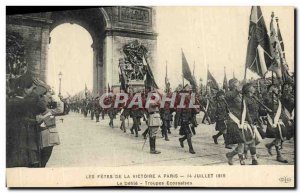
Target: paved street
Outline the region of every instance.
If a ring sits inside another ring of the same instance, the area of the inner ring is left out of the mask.
[[[179,129],[175,130],[171,127],[170,141],[166,141],[162,139],[159,132],[156,143],[157,147],[162,153],[157,155],[153,155],[149,153],[149,140],[146,143],[142,151],[144,140],[141,135],[137,138],[128,131],[132,124],[130,120],[129,127],[126,120],[127,133],[123,133],[119,128],[120,124],[118,115],[114,122],[114,128],[108,127],[108,115],[98,123],[90,120],[90,117],[84,118],[82,114],[72,113],[62,117],[57,117],[57,125],[60,135],[61,145],[54,147],[53,153],[48,163],[47,167],[79,167],[87,166],[91,167],[96,166],[122,166],[145,165],[163,166],[170,165],[174,166],[185,165],[227,165],[227,160],[224,154],[230,150],[224,148],[222,136],[219,139],[219,145],[214,144],[211,136],[216,133],[213,125],[206,125],[200,124],[196,130],[197,134],[192,138],[194,149],[197,153],[193,155],[188,152],[188,146],[185,140],[185,148],[181,148],[178,141],[179,135]],[[257,149],[259,156],[259,164],[264,165],[269,165],[282,164],[276,161],[276,157],[275,148],[273,151],[273,156],[269,156],[263,144],[269,142],[268,138],[263,143],[259,144]],[[294,142],[287,141],[284,143],[283,154],[289,161],[289,164],[294,164]],[[140,134],[147,128],[143,121]],[[200,123],[202,113],[198,117],[198,123]],[[251,159],[246,160],[247,165],[251,163]],[[236,157],[235,164],[240,164]]]

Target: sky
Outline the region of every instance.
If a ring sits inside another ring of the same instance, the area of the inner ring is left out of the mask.
[[[236,78],[241,79],[244,77],[244,73],[249,25],[249,19],[251,7],[156,7],[156,27],[158,35],[157,44],[158,65],[168,65],[168,75],[171,83],[171,87],[175,88],[178,84],[182,82],[181,73],[181,48],[184,52],[190,67],[192,71],[195,62],[195,75],[197,82],[201,78],[206,82],[207,67],[219,83],[223,83],[224,73],[224,66],[226,69],[227,79],[232,78],[234,72]],[[89,89],[92,89],[92,72],[93,58],[91,45],[92,39],[89,33],[83,28],[75,24],[62,24],[55,28],[51,33],[51,43],[49,47],[48,83],[58,92],[58,73],[61,71],[63,75],[62,80],[62,86],[63,94],[69,93],[72,94],[84,89],[85,83]],[[275,17],[279,17],[279,23],[285,46],[286,58],[292,72],[294,68],[294,13],[292,7],[261,7],[266,25],[269,31],[272,10],[275,12]],[[154,74],[160,87],[164,87],[164,82],[165,70]],[[247,77],[249,78],[257,76],[248,70]]]
[[[227,79],[232,78],[234,72],[236,78],[243,79],[245,66],[248,37],[249,23],[249,19],[251,7],[157,7],[157,18],[158,44],[158,57],[159,64],[165,65],[167,60],[168,68],[173,70],[168,72],[172,88],[175,88],[177,84],[182,82],[181,73],[181,48],[183,49],[191,70],[193,69],[193,65],[195,62],[195,75],[197,82],[201,78],[206,82],[207,67],[218,82],[222,84],[224,76],[224,66],[226,69]],[[285,46],[287,61],[292,71],[294,63],[294,13],[292,7],[261,7],[266,25],[269,31],[272,10],[279,19],[279,23]],[[252,72],[247,71],[247,78],[256,77]],[[159,76],[159,84],[163,86],[164,76]]]
[[[72,95],[76,93],[85,89],[85,83],[89,89],[93,89],[93,51],[91,47],[93,41],[91,35],[82,27],[76,24],[70,24],[66,23],[58,26],[54,28],[50,35],[51,39],[51,42],[49,46],[48,71],[48,79],[47,83],[52,86],[57,94],[59,93],[59,78],[58,76],[59,72],[62,72],[62,88],[61,88],[63,96]]]

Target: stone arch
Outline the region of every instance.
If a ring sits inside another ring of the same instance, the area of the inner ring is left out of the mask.
[[[50,32],[58,25],[64,23],[75,23],[85,28],[90,34],[93,40],[92,48],[94,53],[93,70],[94,84],[93,89],[94,93],[103,89],[108,83],[112,86],[119,87],[119,74],[118,69],[119,63],[119,59],[124,57],[122,50],[123,46],[128,43],[137,40],[146,47],[149,52],[149,57],[150,65],[153,69],[155,75],[157,42],[156,23],[156,14],[155,7],[137,6],[106,6],[104,7],[89,7],[76,9],[65,7],[65,10],[53,8],[49,8],[49,12],[44,9],[44,12],[29,13],[12,15],[6,17],[6,26],[7,34],[12,33],[18,33],[24,39],[24,47],[26,51],[26,60],[33,75],[38,78],[45,81],[47,72],[47,62],[49,39]]]
[[[104,8],[94,8],[90,9],[70,10],[56,12],[52,12],[51,15],[52,24],[49,27],[49,35],[53,29],[62,24],[67,23],[73,23],[78,25],[86,29],[91,36],[93,42],[91,46],[93,49],[93,90],[95,94],[103,88],[103,48],[103,44],[105,36],[105,32],[111,25],[109,17]]]

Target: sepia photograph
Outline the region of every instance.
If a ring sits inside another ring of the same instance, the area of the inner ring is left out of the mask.
[[[103,187],[232,188],[296,188],[295,94],[296,90],[295,64],[296,18],[295,7],[289,6],[105,6],[82,7],[52,6],[46,7],[6,6],[6,187],[11,188],[38,187]]]

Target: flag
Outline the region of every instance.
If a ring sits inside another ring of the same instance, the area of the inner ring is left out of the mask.
[[[184,78],[189,81],[189,83],[193,86],[191,87],[196,88],[196,81],[193,75],[192,74],[187,61],[183,51],[182,52],[182,70],[183,78]]]
[[[143,62],[145,66],[146,64],[146,74],[145,87],[148,88],[153,88],[157,89],[159,88],[156,83],[151,69],[150,66],[147,61],[145,57],[143,57]]]
[[[85,96],[87,99],[87,92],[88,88],[87,90],[87,85],[85,83]]]
[[[226,75],[225,66],[224,69],[224,76],[223,85],[223,89],[224,91],[228,91],[229,87],[228,89],[228,83]]]
[[[278,78],[282,78],[281,67],[281,53],[282,53],[280,44],[278,39],[276,30],[273,23],[274,13],[275,12],[272,12],[270,26],[270,34],[271,54],[273,58],[273,62],[271,67],[270,68],[271,71],[275,72]]]
[[[170,90],[170,83],[168,79],[167,68],[167,62],[166,65],[166,69],[165,82],[165,88],[166,92],[169,92]]]
[[[278,18],[276,19],[277,21],[277,32],[276,30],[273,23],[274,13],[272,13],[271,17],[272,17],[270,25],[270,32],[271,50],[272,56],[274,59],[273,64],[270,69],[271,70],[275,72],[278,78],[279,78],[283,81],[281,82],[286,82],[291,80],[291,77],[288,72],[288,67],[285,58],[284,52],[282,48],[283,44],[282,37],[280,31],[278,22]],[[278,34],[278,33],[280,33],[280,40]]]
[[[212,75],[208,69],[207,74],[207,86],[210,86],[208,87],[216,90],[219,90],[219,88],[218,84],[215,79]]]
[[[278,40],[281,50],[281,55],[280,53],[281,59],[281,68],[282,78],[283,82],[285,82],[289,81],[293,79],[289,73],[288,70],[288,65],[286,61],[285,54],[283,39],[281,33],[279,25],[279,21],[278,17],[276,17],[277,27],[277,36]]]
[[[248,38],[248,43],[246,61],[246,67],[255,73],[256,73],[263,78],[265,74],[272,63],[272,58],[270,50],[270,41],[264,19],[262,13],[261,8],[258,6],[253,6],[251,10],[250,19],[249,31]]]
[[[278,17],[276,17],[277,27],[277,34],[280,45],[282,52],[282,56],[285,60],[285,56],[284,45],[283,40],[279,26],[279,21]]]

